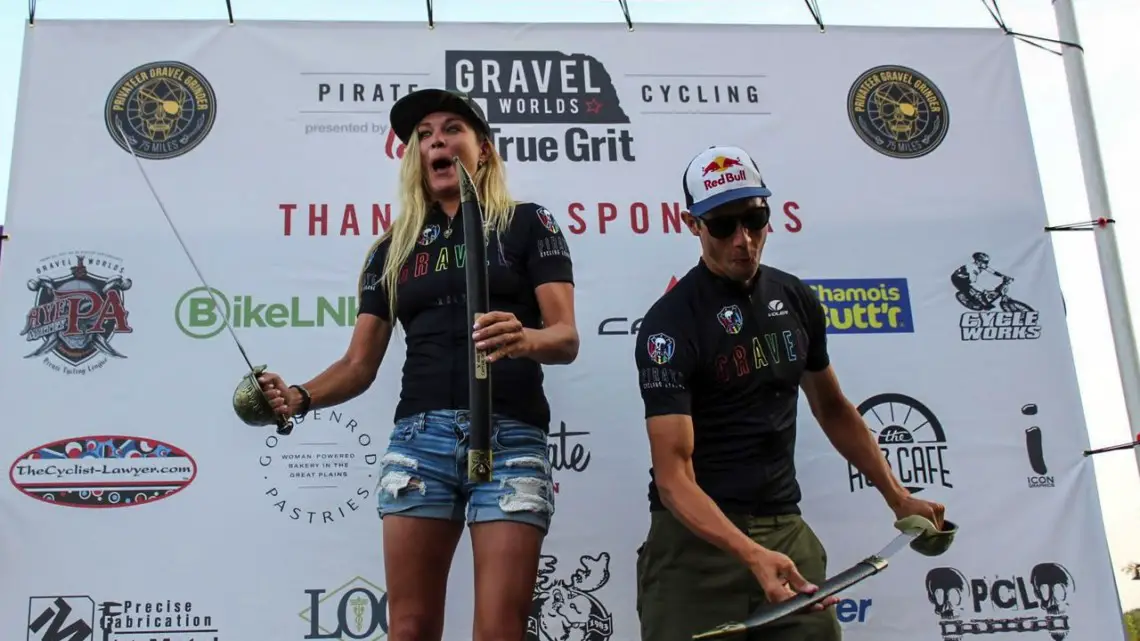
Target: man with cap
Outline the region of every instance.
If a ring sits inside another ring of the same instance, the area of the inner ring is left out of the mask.
[[[812,593],[827,577],[825,548],[801,515],[794,459],[799,391],[803,390],[815,419],[838,452],[872,481],[897,519],[918,514],[942,528],[944,506],[912,497],[897,481],[857,409],[844,395],[829,359],[824,312],[813,291],[795,275],[760,263],[768,233],[770,192],[755,162],[741,148],[719,145],[694,156],[683,174],[687,226],[701,240],[701,260],[648,310],[640,327],[634,354],[644,407],[652,462],[649,496],[652,523],[637,558],[638,609],[644,641],[678,641],[730,621],[742,621],[762,603],[786,601],[798,592]],[[752,633],[748,639],[832,641],[841,637],[831,597],[810,611],[789,616]]]

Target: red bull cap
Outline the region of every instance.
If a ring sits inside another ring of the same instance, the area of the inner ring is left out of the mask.
[[[755,197],[770,198],[771,192],[767,187],[757,166],[748,153],[738,147],[728,146],[713,146],[700,153],[690,161],[684,173],[683,184],[687,209],[692,216],[700,217],[719,205],[736,200]]]

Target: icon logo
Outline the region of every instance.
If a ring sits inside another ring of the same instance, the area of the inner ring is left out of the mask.
[[[828,279],[804,281],[814,292],[823,306],[827,334],[859,334],[914,333],[914,324],[907,280],[903,278],[885,278],[881,279]]]
[[[736,335],[741,331],[743,323],[743,318],[741,310],[735,305],[723,307],[718,313],[717,319],[727,334],[732,335]]]
[[[172,159],[187,153],[200,144],[212,129],[216,114],[216,98],[213,88],[203,75],[191,66],[175,61],[162,61],[141,65],[124,74],[116,83],[105,102],[105,121],[108,132],[117,145],[129,153],[129,143],[139,157],[154,160]],[[128,141],[123,141],[119,127],[126,133]]]
[[[568,574],[568,578],[554,578],[559,560],[555,555],[541,555],[532,612],[528,620],[527,641],[543,641],[551,639],[572,639],[580,641],[606,641],[613,636],[612,614],[599,598],[598,593],[608,582],[610,577],[610,554],[603,552],[596,556],[581,555],[578,568]]]
[[[41,342],[26,358],[43,358],[42,362],[55,371],[67,374],[84,374],[101,370],[111,357],[125,359],[111,344],[117,335],[132,333],[124,293],[132,287],[132,280],[125,277],[121,259],[96,252],[59,254],[43,259],[27,285],[34,295],[32,308],[28,311],[24,327],[20,334],[27,342]]]
[[[900,159],[914,159],[929,154],[941,144],[947,135],[950,120],[945,98],[933,81],[914,69],[896,65],[884,65],[867,70],[854,81],[848,93],[847,104],[849,120],[860,139],[870,147],[887,156]]]
[[[776,299],[771,301],[767,304],[768,312],[768,317],[778,317],[787,315],[789,313],[783,301]]]
[[[10,479],[14,487],[27,496],[57,506],[87,508],[117,508],[130,507],[168,498],[188,487],[196,477],[196,462],[187,452],[170,444],[152,439],[126,436],[85,436],[59,440],[39,446],[20,455],[10,467]]]
[[[1031,468],[1035,475],[1027,478],[1028,488],[1050,488],[1055,486],[1055,479],[1051,476],[1047,476],[1048,472],[1043,449],[1043,441],[1041,429],[1037,425],[1025,429],[1027,457]],[[1038,409],[1036,405],[1031,403],[1021,407],[1021,414],[1028,417],[1036,416]]]
[[[857,409],[877,441],[884,456],[902,485],[913,494],[932,487],[953,488],[947,463],[947,439],[941,422],[927,406],[912,397],[898,393],[882,393],[864,400]],[[850,492],[872,487],[870,481],[848,462]]]

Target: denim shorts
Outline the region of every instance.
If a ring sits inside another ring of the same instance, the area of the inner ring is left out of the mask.
[[[387,452],[382,459],[378,492],[378,510],[381,517],[394,515],[464,521],[469,524],[493,521],[510,521],[530,524],[547,533],[554,511],[554,496],[545,432],[540,428],[498,415],[493,417],[491,433],[492,482],[472,483],[467,476],[467,456],[469,441],[470,415],[467,410],[439,410],[415,414],[398,420],[392,431]]]

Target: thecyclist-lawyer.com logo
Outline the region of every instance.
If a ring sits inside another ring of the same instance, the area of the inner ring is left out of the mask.
[[[175,320],[180,330],[190,338],[207,339],[218,335],[225,330],[225,319],[234,328],[268,329],[281,328],[349,327],[354,325],[357,314],[356,296],[325,297],[321,296],[268,297],[249,294],[229,295],[216,289],[207,292],[206,287],[198,287],[185,292],[175,304]]]

